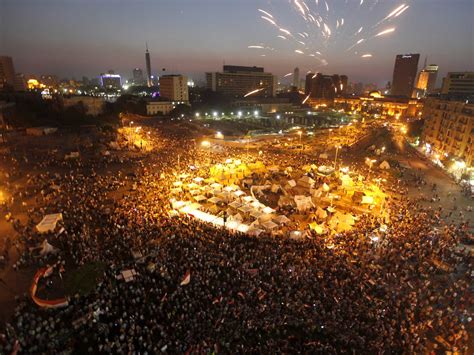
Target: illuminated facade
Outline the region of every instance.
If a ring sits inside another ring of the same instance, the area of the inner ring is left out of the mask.
[[[416,87],[421,93],[423,96],[432,92],[435,88],[437,78],[438,70],[438,66],[433,64],[427,65],[424,69],[420,71]]]
[[[160,90],[160,96],[169,100],[174,101],[178,101],[187,103],[189,102],[189,98],[187,82],[187,77],[182,75],[164,75],[159,78]]]
[[[222,72],[218,72],[206,73],[207,88],[213,91],[221,93],[227,96],[236,97],[242,97],[252,91],[262,89],[256,93],[252,96],[265,97],[273,97],[276,93],[277,81],[276,77],[269,73],[264,72],[264,68],[256,67],[233,66],[225,65]]]
[[[430,150],[439,155],[438,159],[448,156],[458,159],[460,165],[474,166],[474,104],[463,101],[452,101],[434,98],[428,98],[425,102],[423,112],[423,117],[425,120],[422,136],[422,140],[424,144],[424,149]]]
[[[149,101],[151,102],[147,102],[146,108],[147,112],[147,115],[151,116],[160,114],[165,115],[169,114],[175,107],[176,102],[164,101]]]
[[[114,74],[102,74],[100,77],[101,85],[102,87],[110,89],[121,89],[122,85],[121,83],[121,79],[120,75]]]
[[[372,95],[361,97],[342,97],[333,99],[335,108],[341,109],[341,108],[347,111],[354,111],[362,113],[377,114],[384,116],[411,117],[415,117],[421,112],[423,105],[418,99],[401,98],[385,97],[379,94],[372,94]]]
[[[451,72],[443,79],[443,83],[441,93],[443,95],[458,95],[462,96],[469,95],[474,95],[474,72]]]

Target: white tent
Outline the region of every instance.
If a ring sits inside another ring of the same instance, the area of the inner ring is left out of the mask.
[[[236,200],[234,201],[233,202],[229,204],[229,206],[235,209],[237,209],[242,206],[242,202],[241,204],[240,202]]]
[[[374,203],[374,198],[371,196],[363,196],[361,203],[362,204],[374,204],[375,202]]]
[[[40,233],[45,233],[54,231],[58,222],[63,219],[62,214],[63,213],[55,213],[57,214],[52,214],[46,215],[36,227],[37,231]]]
[[[134,280],[137,273],[135,270],[136,269],[130,269],[126,270],[123,270],[120,275],[123,280],[128,283],[129,282]]]
[[[320,207],[318,207],[316,212],[316,216],[320,219],[324,219],[327,218],[327,212]]]
[[[321,153],[319,156],[319,158],[324,159],[328,159],[328,155],[325,153]]]
[[[239,197],[246,194],[244,193],[246,192],[240,191],[242,190],[239,190],[231,192],[237,197]]]
[[[195,196],[194,198],[197,202],[201,202],[207,200],[207,198],[206,197],[202,195],[197,195],[199,196]]]
[[[306,235],[306,231],[291,231],[290,234],[290,238],[295,240],[299,240],[304,238]]]
[[[386,160],[382,162],[379,167],[384,170],[390,169],[390,165]]]
[[[295,180],[290,180],[289,179],[288,184],[290,187],[295,187],[296,185],[296,184]]]
[[[325,182],[322,187],[323,191],[327,192],[331,190],[330,189],[329,184],[328,186]]]
[[[75,159],[79,158],[79,152],[72,152],[70,153],[65,155],[65,159]]]
[[[262,211],[266,214],[270,214],[275,212],[275,210],[267,206],[265,207],[264,207]]]
[[[55,248],[50,244],[49,244],[47,240],[45,239],[41,245],[40,255],[45,255],[55,253],[57,252],[57,249]]]
[[[214,204],[216,204],[220,202],[221,202],[223,201],[219,198],[217,197],[213,197],[209,199],[208,198],[208,202],[210,202]]]
[[[259,236],[262,232],[263,234],[263,230],[255,227],[251,227],[248,231],[247,233],[252,236]]]
[[[275,222],[279,224],[285,224],[291,221],[290,220],[289,218],[288,218],[284,215],[280,215],[278,216],[273,219],[274,221]]]
[[[278,227],[278,225],[270,220],[271,221],[264,222],[266,223],[261,224],[261,225],[266,228],[264,229],[271,230],[272,230]]]
[[[306,175],[303,175],[298,181],[298,185],[303,187],[305,188],[309,188],[313,187],[315,182],[313,179]]]
[[[294,200],[299,211],[304,211],[311,208],[312,207],[314,207],[314,205],[310,196],[298,195],[294,197]]]

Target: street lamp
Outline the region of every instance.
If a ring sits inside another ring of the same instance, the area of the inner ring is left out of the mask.
[[[339,145],[337,145],[335,146],[336,150],[335,155],[334,166],[334,170],[336,170],[336,166],[337,160],[338,150],[342,147]]]
[[[199,118],[200,116],[199,112],[196,112],[195,115],[196,118]]]
[[[303,150],[302,147],[302,142],[301,144],[302,134],[303,132],[300,130],[298,131],[297,132],[299,136],[299,141],[301,152],[300,150],[301,154]]]

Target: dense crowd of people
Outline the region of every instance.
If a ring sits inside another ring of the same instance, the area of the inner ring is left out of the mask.
[[[13,319],[5,328],[5,336],[0,339],[0,352],[11,352],[17,343],[22,353],[51,353],[71,348],[78,353],[236,353],[344,352],[367,353],[421,353],[443,348],[466,352],[473,303],[470,291],[473,266],[468,255],[457,249],[461,237],[469,232],[468,222],[461,225],[445,224],[440,210],[426,206],[399,193],[389,201],[391,219],[386,232],[380,232],[379,223],[368,215],[362,215],[352,231],[327,237],[314,235],[302,241],[262,234],[257,238],[215,227],[187,217],[170,215],[169,192],[179,153],[182,166],[195,165],[203,175],[205,167],[195,163],[208,160],[207,152],[201,152],[192,141],[170,135],[162,138],[162,149],[146,158],[122,158],[120,164],[102,157],[81,163],[39,159],[35,164],[43,170],[37,174],[31,174],[27,193],[41,208],[31,208],[28,224],[12,220],[22,245],[30,245],[39,239],[33,227],[45,213],[63,212],[65,232],[47,236],[49,242],[60,250],[59,255],[33,259],[25,247],[17,268],[51,264],[60,257],[65,263],[66,273],[93,262],[102,262],[105,269],[93,291],[86,295],[71,295],[66,309],[40,310],[28,297],[20,298]],[[127,282],[116,278],[125,269],[134,269],[137,273],[133,281]],[[388,188],[401,193],[406,188],[401,181],[394,179]],[[276,153],[267,153],[265,159],[277,161],[284,159]],[[311,162],[310,156],[299,157],[297,165]],[[226,157],[227,151],[215,154],[215,159]],[[358,168],[364,173],[368,172],[362,163]]]

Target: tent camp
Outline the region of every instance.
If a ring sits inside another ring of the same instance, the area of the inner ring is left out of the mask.
[[[314,207],[314,205],[310,196],[298,195],[294,197],[294,200],[299,211],[305,211],[313,207]]]
[[[291,231],[290,234],[290,238],[296,240],[300,240],[306,237],[307,234],[306,231]]]
[[[36,228],[39,233],[45,233],[54,231],[58,222],[63,219],[62,213],[57,213],[55,214],[51,214],[47,215],[42,219],[40,223],[36,225]]]
[[[315,214],[317,218],[322,219],[328,218],[327,217],[327,212],[320,207],[318,207]]]
[[[297,185],[303,188],[308,189],[313,187],[315,182],[313,179],[306,175],[304,175],[298,180]]]
[[[263,227],[268,230],[272,230],[278,227],[278,225],[270,220],[271,221],[268,221],[262,224]]]
[[[41,245],[40,255],[45,256],[43,255],[53,254],[57,252],[57,249],[50,244],[49,244],[47,240],[45,239]]]
[[[272,220],[276,223],[281,224],[285,224],[291,221],[290,220],[289,218],[288,218],[284,215],[280,215],[276,217]]]
[[[379,167],[384,170],[390,169],[390,165],[386,160],[382,162]]]

